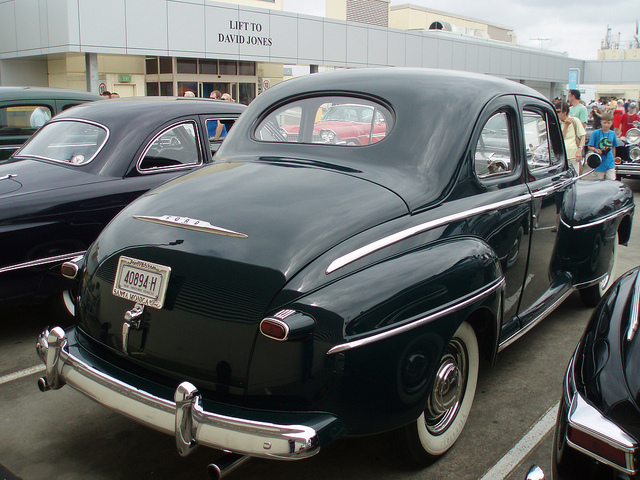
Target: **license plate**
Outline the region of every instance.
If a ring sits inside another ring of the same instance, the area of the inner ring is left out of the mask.
[[[171,268],[169,267],[145,261],[123,256],[122,255],[119,259],[113,290],[113,295],[123,298],[157,309],[161,309],[164,303]]]

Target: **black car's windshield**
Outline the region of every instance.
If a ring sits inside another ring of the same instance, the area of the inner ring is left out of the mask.
[[[15,156],[40,158],[78,166],[87,164],[96,156],[108,138],[108,130],[104,127],[97,124],[74,120],[48,123],[20,150],[15,155]]]

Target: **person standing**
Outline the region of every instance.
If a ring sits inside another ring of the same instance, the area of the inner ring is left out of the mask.
[[[561,101],[557,108],[558,115],[561,121],[566,153],[569,164],[573,166],[576,172],[580,174],[582,170],[583,151],[585,146],[586,132],[582,124],[579,119],[569,115],[570,109],[568,103]]]
[[[597,179],[616,180],[615,165],[615,150],[617,146],[617,140],[615,132],[611,129],[613,122],[613,114],[607,112],[603,114],[601,119],[602,125],[601,129],[595,130],[592,134],[589,141],[589,150],[598,153],[602,159],[601,165],[594,170],[590,175]]]
[[[581,103],[580,98],[580,94],[579,90],[573,89],[569,91],[568,97],[568,101],[570,105],[570,110],[569,114],[571,117],[575,117],[579,119],[583,125],[583,128],[586,128],[588,118],[588,114],[586,106]]]
[[[635,128],[634,122],[640,122],[640,116],[637,112],[637,103],[633,102],[629,102],[628,113],[623,114],[619,130],[616,131],[616,134],[622,137],[626,137],[627,131],[631,128]]]

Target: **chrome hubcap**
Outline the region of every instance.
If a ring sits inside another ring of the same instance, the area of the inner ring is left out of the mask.
[[[468,369],[466,351],[463,344],[457,339],[453,339],[447,348],[447,352],[442,358],[427,405],[425,412],[425,420],[427,428],[432,434],[437,435],[446,431],[454,420],[459,410],[465,392]]]

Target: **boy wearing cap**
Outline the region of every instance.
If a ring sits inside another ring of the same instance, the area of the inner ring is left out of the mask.
[[[623,114],[619,130],[615,133],[622,137],[626,137],[627,131],[631,128],[636,128],[633,121],[640,121],[640,116],[637,112],[637,105],[634,101],[629,104],[628,113]]]
[[[613,115],[608,112],[602,115],[601,119],[602,125],[601,129],[595,130],[592,134],[589,140],[589,151],[598,153],[601,156],[602,162],[590,175],[598,179],[616,180],[615,165],[615,150],[617,146],[617,140],[615,132],[611,129],[613,122]]]

